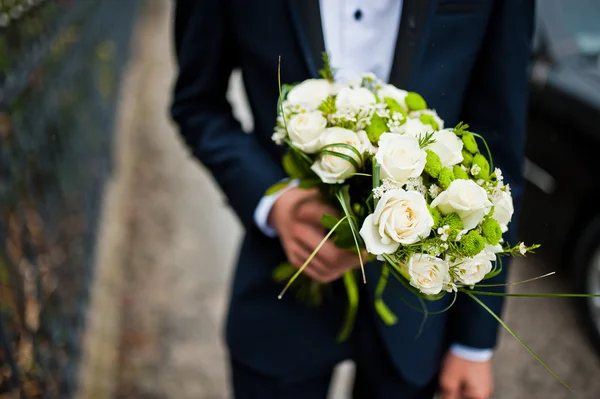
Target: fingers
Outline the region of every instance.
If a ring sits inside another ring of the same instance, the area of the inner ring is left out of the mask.
[[[358,255],[350,251],[339,248],[331,241],[326,241],[317,253],[315,258],[332,270],[343,271],[356,267],[361,264]],[[323,231],[308,224],[300,224],[294,228],[294,238],[310,253],[321,244],[324,237]]]
[[[309,197],[301,203],[296,210],[296,218],[300,221],[312,224],[317,226],[321,226],[321,219],[324,214],[328,214],[332,215],[339,216],[339,212],[335,209],[330,206],[323,203],[319,201],[314,197]]]
[[[329,282],[339,278],[339,274],[334,270],[329,269],[323,262],[315,257],[313,258],[303,271],[306,274],[313,279],[320,282]],[[301,268],[309,257],[312,251],[309,251],[300,245],[297,245],[291,250],[291,254],[288,256],[291,263],[296,267]]]

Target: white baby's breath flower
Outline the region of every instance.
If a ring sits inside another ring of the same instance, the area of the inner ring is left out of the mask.
[[[480,186],[484,186],[485,182],[483,179],[479,179],[475,182]]]
[[[427,189],[423,183],[423,179],[421,175],[417,177],[408,179],[407,184],[406,182],[405,189],[408,191],[416,191],[420,193],[421,193],[424,197],[427,192]]]
[[[503,176],[502,172],[499,168],[495,168],[494,172],[497,181],[502,182],[503,180]]]
[[[446,243],[442,243],[440,246],[442,249],[447,250],[448,250],[449,246],[449,244],[445,242]]]
[[[519,251],[523,256],[527,252],[527,248],[524,242],[521,242],[519,246]]]
[[[479,165],[475,164],[473,164],[471,168],[470,173],[474,176],[478,175],[480,173],[481,169],[481,167]]]
[[[445,225],[437,229],[438,236],[439,235],[440,235],[440,239],[445,242],[446,241],[447,241],[451,232],[451,229],[449,225]]]
[[[433,219],[429,211],[424,197],[416,192],[399,189],[386,192],[380,199],[373,214],[367,216],[360,230],[360,234],[364,241],[368,252],[377,255],[395,252],[400,246],[413,244],[428,236],[433,225]]]
[[[453,281],[448,281],[444,286],[444,290],[450,293],[459,291],[456,285]]]
[[[434,199],[441,193],[442,189],[438,185],[434,184],[432,184],[429,189],[429,195],[430,195],[432,199]]]

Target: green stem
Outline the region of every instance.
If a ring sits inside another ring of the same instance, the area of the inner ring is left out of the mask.
[[[472,293],[470,292],[464,292],[468,295],[488,312],[491,316],[495,318],[502,327],[514,338],[551,374],[567,388],[571,391],[573,391],[571,387],[552,370],[518,335],[512,331],[504,321],[483,302]]]
[[[340,203],[342,208],[349,223],[357,251],[359,258],[360,265],[363,279],[363,284],[366,284],[366,275],[365,273],[361,250],[358,240],[358,229],[356,225],[356,221],[354,216],[350,210],[346,201],[346,198],[349,198],[348,190],[350,187],[346,186],[341,190],[337,191],[336,197]],[[343,194],[342,190],[346,190]]]
[[[337,338],[338,342],[343,342],[348,339],[353,329],[355,322],[358,309],[359,294],[358,287],[353,271],[351,270],[343,274],[343,279],[348,298],[348,305],[344,324]]]
[[[461,288],[459,291],[471,294],[484,295],[489,296],[512,297],[526,297],[549,298],[553,297],[576,298],[581,298],[600,297],[600,294],[544,294],[526,294],[508,293],[504,293],[483,291],[479,291],[468,289]]]

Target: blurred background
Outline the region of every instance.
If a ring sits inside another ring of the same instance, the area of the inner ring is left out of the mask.
[[[185,150],[167,113],[175,71],[171,46],[172,2],[167,0],[0,0],[0,398],[185,398],[228,399],[226,355],[221,336],[230,278],[242,229],[209,175]],[[514,262],[510,280],[517,281],[556,271],[553,277],[510,288],[514,292],[600,292],[600,220],[597,161],[600,146],[600,4],[596,0],[544,0],[538,4],[538,27],[532,53],[531,106],[525,177],[528,183],[520,233],[525,242],[541,242],[544,247],[528,259]],[[600,300],[511,298],[504,319],[576,392],[569,392],[549,374],[507,333],[494,357],[497,398],[590,399],[600,398]],[[238,73],[233,73],[229,95],[237,117],[249,132],[253,126]],[[347,383],[353,371],[351,362],[339,366],[330,398],[348,398]]]

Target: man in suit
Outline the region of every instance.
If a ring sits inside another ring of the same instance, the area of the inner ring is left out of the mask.
[[[344,271],[358,266],[356,256],[326,243],[305,273],[321,282],[333,281],[334,295],[319,309],[304,307],[291,294],[276,300],[281,287],[272,282],[272,269],[287,258],[299,267],[324,235],[318,219],[328,209],[313,192],[291,187],[278,196],[263,197],[268,187],[286,177],[279,163],[284,150],[271,141],[277,106],[277,60],[280,55],[282,83],[292,83],[318,76],[322,51],[327,50],[342,81],[368,71],[398,87],[420,93],[450,127],[463,120],[486,138],[518,204],[522,186],[521,176],[524,147],[528,61],[533,21],[533,0],[176,0],[175,41],[179,72],[171,111],[190,150],[211,171],[246,230],[233,284],[226,334],[230,354],[233,389],[236,398],[325,398],[334,365],[347,358],[356,362],[355,398],[431,398],[439,386],[443,399],[488,398],[493,390],[490,358],[497,339],[498,325],[488,313],[468,298],[460,297],[450,311],[428,317],[420,330],[424,315],[405,305],[392,291],[411,295],[400,286],[385,291],[384,299],[400,320],[395,326],[386,326],[373,311],[372,300],[380,269],[374,265],[367,266],[367,285],[362,287],[359,313],[352,336],[344,343],[335,343],[346,305],[337,279]],[[253,134],[245,134],[232,115],[225,92],[233,68],[241,68],[254,120]],[[487,305],[499,314],[502,309],[501,297],[485,298]],[[428,303],[429,312],[444,309],[451,299]],[[506,281],[505,272],[495,282]]]

